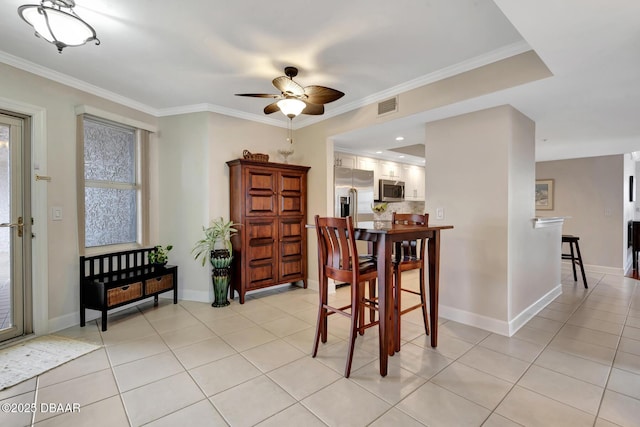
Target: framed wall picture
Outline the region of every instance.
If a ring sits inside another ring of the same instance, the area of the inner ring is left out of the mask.
[[[554,179],[545,179],[543,180],[536,180],[535,189],[535,198],[536,210],[554,210]]]

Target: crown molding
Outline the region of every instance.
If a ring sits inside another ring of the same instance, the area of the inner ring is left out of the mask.
[[[273,126],[285,128],[287,127],[287,123],[280,120],[269,117],[265,115],[259,115],[228,108],[213,104],[207,103],[204,103],[157,110],[157,116],[161,117],[202,112],[211,112],[225,115],[237,118],[261,123]]]
[[[120,104],[156,117],[160,117],[201,112],[211,112],[283,128],[287,128],[287,122],[260,115],[245,112],[208,103],[196,104],[163,109],[158,109],[99,87],[81,80],[53,70],[4,52],[0,50],[0,62],[45,78]],[[293,129],[299,129],[345,113],[417,88],[479,67],[529,51],[530,47],[524,40],[495,50],[409,81],[330,110],[321,116],[310,116],[296,119]]]
[[[327,119],[395,96],[408,91],[454,76],[510,57],[530,51],[531,47],[524,41],[507,45],[490,52],[438,70],[434,72],[400,84],[358,100],[343,105],[327,112],[321,117],[306,117],[298,122],[298,127],[305,127]]]
[[[0,62],[59,83],[100,97],[117,103],[137,110],[153,116],[157,116],[157,110],[147,105],[99,87],[81,80],[39,65],[7,53],[0,50]]]

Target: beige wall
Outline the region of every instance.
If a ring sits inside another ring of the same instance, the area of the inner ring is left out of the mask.
[[[441,264],[441,313],[445,317],[476,325],[501,334],[510,335],[555,293],[559,292],[560,276],[560,263],[559,250],[560,233],[558,229],[534,229],[534,123],[508,105],[430,123],[426,125],[427,179],[426,203],[432,211],[443,207],[445,215],[444,220],[433,219],[433,224],[452,224],[456,228],[443,232]],[[547,257],[550,250],[558,256]]]
[[[159,122],[161,130],[159,161],[159,213],[160,219],[159,230],[160,242],[173,244],[175,248],[171,253],[172,262],[180,266],[180,298],[201,301],[212,301],[213,297],[211,284],[210,269],[193,260],[191,249],[202,236],[202,226],[208,225],[211,219],[222,216],[229,218],[229,172],[225,162],[242,157],[244,148],[253,153],[269,154],[270,160],[278,161],[277,149],[286,146],[286,129],[270,126],[213,113],[195,113],[161,118]],[[303,157],[294,153],[292,161],[303,161]]]
[[[368,105],[296,131],[296,136],[300,150],[306,154],[307,164],[312,167],[309,177],[309,188],[313,190],[314,197],[310,198],[309,211],[311,219],[314,214],[332,214],[332,184],[333,146],[332,137],[355,129],[374,125],[387,121],[409,116],[495,91],[551,76],[550,72],[534,52],[531,51],[445,79],[399,95],[398,100],[399,112],[377,118],[377,104]],[[317,259],[315,235],[310,234],[309,245],[309,265],[317,265]],[[318,272],[310,268],[310,281],[317,281]],[[427,211],[435,218],[435,213],[427,202]]]
[[[532,227],[532,218],[535,211],[535,125],[530,119],[511,107],[509,113],[511,118],[509,153],[509,198],[508,253],[509,260],[508,277],[508,318],[510,334],[514,332],[534,314],[560,292],[561,273],[560,268],[561,251],[559,243],[561,238],[561,225],[556,225],[551,227],[536,229]]]
[[[183,296],[195,299],[210,297],[208,272],[190,259],[190,250],[197,237],[201,226],[214,216],[228,215],[228,175],[224,162],[241,156],[243,149],[270,154],[273,159],[277,159],[276,149],[283,147],[287,130],[210,113],[197,113],[159,119],[144,113],[0,63],[0,94],[13,103],[25,103],[42,109],[46,117],[43,131],[46,136],[45,159],[40,163],[49,165],[46,173],[53,178],[47,185],[45,196],[38,203],[46,205],[44,213],[54,206],[63,207],[63,220],[54,222],[47,219],[46,248],[49,270],[42,286],[48,287],[48,317],[51,331],[78,323],[78,265],[75,154],[75,106],[83,104],[159,127],[159,133],[153,137],[152,156],[151,208],[152,243],[173,243],[176,247],[170,256],[181,266],[181,284]],[[375,103],[296,131],[294,136],[296,153],[290,161],[311,166],[309,177],[309,216],[330,212],[332,136],[351,130],[385,121],[407,116],[477,96],[550,76],[550,72],[533,52],[528,52],[399,95],[399,113],[377,118]],[[311,282],[317,278],[315,240],[313,236],[309,241],[309,269]]]
[[[554,179],[554,211],[536,211],[539,216],[567,216],[563,229],[563,234],[572,234],[580,237],[580,247],[584,263],[588,269],[619,274],[623,274],[627,264],[626,235],[626,216],[632,216],[633,203],[629,202],[626,191],[628,175],[633,174],[631,167],[625,173],[625,155],[613,155],[565,160],[538,162],[536,166],[536,179]]]
[[[153,125],[157,124],[157,118],[92,95],[71,88],[0,63],[0,93],[4,99],[14,102],[24,103],[44,109],[46,119],[44,141],[46,139],[45,158],[34,159],[34,163],[45,165],[47,169],[40,172],[51,177],[51,182],[39,181],[33,185],[46,185],[46,194],[44,200],[35,200],[36,208],[42,208],[42,204],[47,205],[43,210],[46,216],[42,220],[47,222],[47,235],[36,233],[35,246],[46,239],[48,272],[46,282],[37,285],[48,287],[48,315],[51,329],[57,329],[79,323],[79,290],[78,286],[79,264],[79,256],[77,240],[76,185],[76,115],[74,110],[77,105],[87,105],[116,114]],[[50,213],[53,206],[62,207],[63,217],[62,221],[51,221]],[[47,267],[35,265],[36,270]]]

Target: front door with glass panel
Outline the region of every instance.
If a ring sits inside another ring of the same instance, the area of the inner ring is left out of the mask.
[[[23,127],[23,120],[0,114],[0,342],[9,339],[25,334],[25,300],[25,279],[24,268],[25,264],[24,241],[26,228],[24,222],[29,216],[25,216],[24,189],[24,157],[25,147]]]

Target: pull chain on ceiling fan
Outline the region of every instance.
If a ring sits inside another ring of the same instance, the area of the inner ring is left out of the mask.
[[[257,93],[237,94],[235,95],[240,96],[278,99],[264,108],[264,114],[270,114],[280,110],[284,114],[291,119],[300,114],[315,115],[322,115],[324,112],[324,104],[332,102],[344,96],[343,92],[330,88],[322,86],[314,85],[303,87],[292,79],[298,75],[298,69],[294,67],[285,67],[285,76],[276,77],[272,82],[273,86],[281,92],[280,94],[261,94]]]

